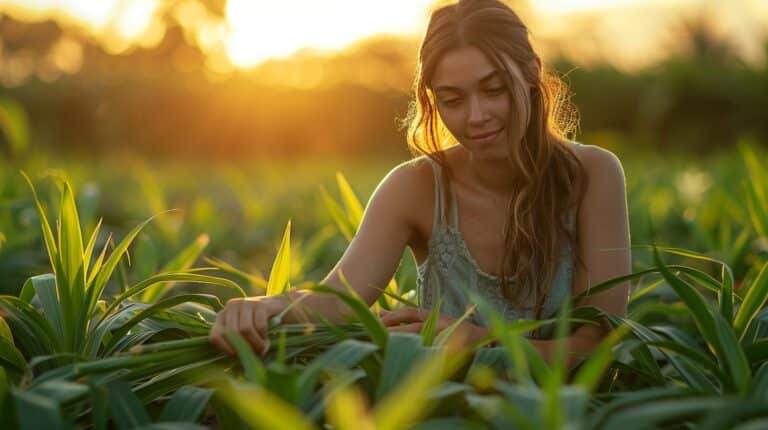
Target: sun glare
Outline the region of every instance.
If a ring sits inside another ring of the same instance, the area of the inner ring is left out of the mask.
[[[248,67],[270,58],[287,56],[296,51],[306,47],[322,50],[339,49],[361,38],[378,33],[412,33],[420,31],[424,24],[426,8],[430,0],[351,1],[345,0],[284,0],[277,2],[246,0],[229,0],[227,4],[227,15],[230,31],[227,43],[229,57],[238,67]]]
[[[361,39],[382,33],[411,35],[423,33],[428,12],[437,0],[227,0],[224,21],[209,14],[199,0],[173,2],[173,15],[185,28],[194,30],[197,43],[207,55],[207,64],[211,69],[225,73],[234,67],[249,68],[272,58],[286,57],[304,48],[326,51],[341,49]],[[592,53],[595,58],[609,57],[615,62],[630,67],[639,66],[664,53],[657,48],[675,17],[683,11],[700,9],[710,0],[527,0],[525,9],[529,13],[537,35],[547,35],[554,40],[559,40],[567,51],[586,58]],[[0,0],[0,14],[5,13],[24,21],[38,21],[51,18],[67,24],[77,24],[100,42],[109,53],[122,53],[132,45],[151,46],[162,39],[165,27],[156,11],[167,0]],[[765,34],[766,0],[739,0],[741,8],[729,7],[724,3],[710,10],[717,11],[718,25],[740,38],[742,47],[755,59],[765,58],[765,53],[761,41]],[[595,22],[593,39],[572,38],[575,26],[565,25],[573,17],[578,22]],[[609,36],[599,40],[601,34]]]
[[[639,0],[532,0],[531,3],[539,12],[550,14],[562,14],[575,12],[596,10],[608,8],[625,6],[637,3]]]

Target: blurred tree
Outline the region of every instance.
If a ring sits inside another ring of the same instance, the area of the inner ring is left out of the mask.
[[[677,38],[684,41],[682,57],[686,56],[695,62],[715,66],[726,67],[743,63],[732,41],[718,31],[713,21],[713,15],[700,12],[698,14],[683,18],[677,29]]]
[[[53,43],[60,37],[62,30],[59,24],[53,20],[47,20],[35,23],[30,23],[19,21],[7,15],[0,15],[0,40],[2,40],[3,52],[13,53],[23,50],[33,52],[40,56],[44,55]]]

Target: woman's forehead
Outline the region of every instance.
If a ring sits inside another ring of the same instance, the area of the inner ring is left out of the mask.
[[[438,61],[430,83],[433,90],[470,87],[486,81],[490,80],[499,75],[498,70],[481,50],[473,46],[466,46],[446,52]]]

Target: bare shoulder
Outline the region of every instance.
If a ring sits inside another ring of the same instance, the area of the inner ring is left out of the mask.
[[[379,184],[377,188],[377,192],[382,191],[389,193],[396,194],[398,198],[403,203],[413,203],[421,200],[424,194],[430,192],[432,185],[432,179],[433,175],[431,166],[425,157],[420,157],[402,163],[392,168]]]
[[[600,182],[619,182],[623,187],[624,181],[624,171],[620,160],[614,153],[606,149],[592,145],[578,144],[572,146],[574,152],[583,165],[587,172],[590,183],[595,181]]]
[[[572,146],[573,151],[589,173],[604,173],[611,172],[615,174],[619,173],[623,176],[624,170],[618,157],[612,152],[604,148],[598,146],[578,144]]]
[[[419,232],[423,231],[425,222],[429,223],[431,219],[427,216],[431,211],[432,204],[433,172],[429,160],[425,157],[419,157],[400,164],[391,169],[378,185],[369,203],[369,209],[379,209],[385,211],[390,215],[406,223],[410,228]]]
[[[582,163],[586,171],[587,178],[586,189],[580,207],[580,219],[598,220],[607,217],[626,217],[626,189],[624,171],[621,163],[618,157],[610,151],[600,147],[591,145],[574,145],[573,148],[576,155]]]

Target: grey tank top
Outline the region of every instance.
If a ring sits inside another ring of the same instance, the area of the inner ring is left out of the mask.
[[[473,290],[480,295],[509,321],[535,318],[533,307],[535,303],[535,292],[530,295],[528,304],[531,309],[522,309],[514,307],[502,294],[500,279],[483,271],[471,255],[458,227],[458,209],[452,182],[450,185],[451,198],[450,223],[441,221],[445,219],[445,201],[441,178],[441,168],[435,161],[425,158],[433,167],[435,196],[432,233],[428,243],[428,257],[418,266],[417,293],[419,308],[430,309],[442,298],[440,312],[457,318],[463,315],[471,303],[467,290]],[[561,259],[548,295],[544,303],[542,318],[550,318],[556,313],[564,299],[570,298],[572,288],[573,266],[573,257],[570,244],[565,243],[562,248]],[[554,331],[554,325],[547,325],[525,335],[530,338],[551,338]],[[487,327],[489,323],[476,311],[468,318],[471,323]],[[508,278],[510,284],[514,285],[512,278]]]

